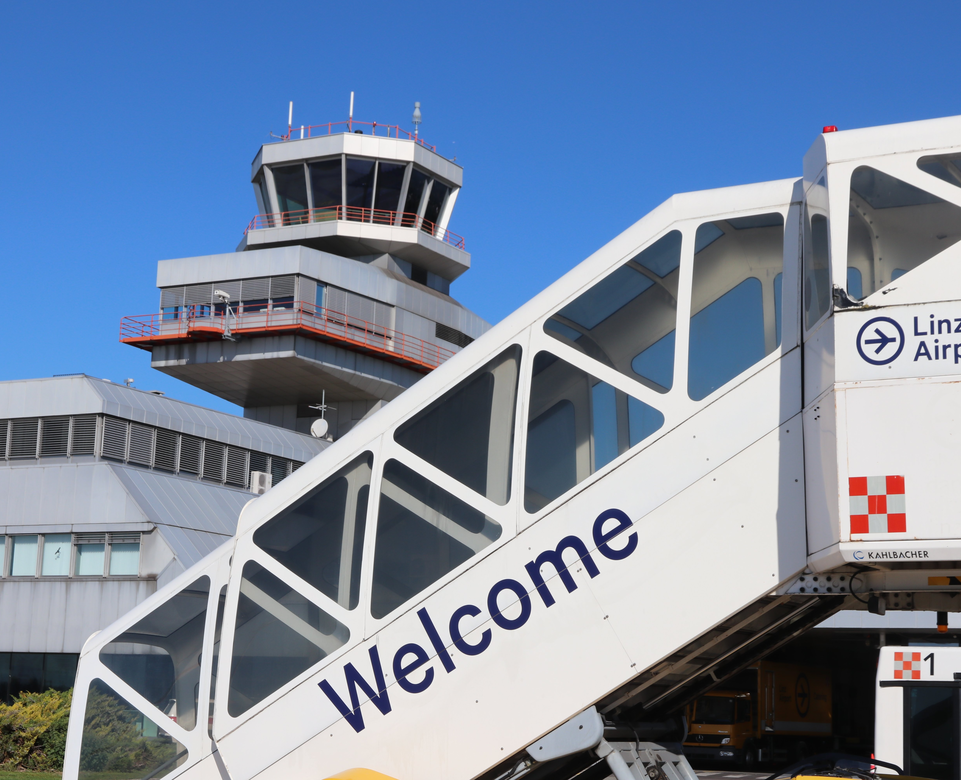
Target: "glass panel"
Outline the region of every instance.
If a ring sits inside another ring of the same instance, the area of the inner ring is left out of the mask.
[[[161,711],[171,716],[184,729],[191,730],[196,726],[199,691],[201,655],[209,589],[209,578],[202,577],[164,603],[101,649],[100,658],[103,664]]]
[[[300,224],[306,221],[306,212],[308,202],[304,167],[301,163],[295,165],[272,168],[275,187],[278,198],[280,211],[284,213],[282,220],[282,225]]]
[[[42,653],[10,653],[9,683],[9,696],[14,697],[24,693],[44,691],[43,682],[43,673],[44,657]]]
[[[336,158],[309,163],[308,168],[312,192],[313,206],[315,212],[312,216],[313,221],[322,221],[336,218],[336,210],[332,209],[317,214],[317,209],[326,209],[341,205],[342,195],[342,171],[341,158]]]
[[[428,176],[421,171],[414,168],[411,172],[404,209],[403,226],[414,226],[418,215],[421,201],[426,185],[429,180]]]
[[[920,169],[954,186],[961,187],[961,156],[957,155],[923,157],[917,163]]]
[[[35,576],[37,572],[38,536],[32,535],[28,536],[11,536],[12,544],[11,576]]]
[[[345,176],[346,188],[346,198],[345,205],[354,209],[370,209],[372,205],[374,182],[374,172],[375,160],[352,158],[347,157],[346,162]],[[367,220],[370,216],[357,211],[348,211],[347,218],[357,220]]]
[[[663,415],[657,410],[547,352],[539,352],[533,362],[525,476],[525,507],[528,512],[535,512],[658,430],[664,423]]]
[[[79,780],[98,780],[105,777],[115,780],[128,780],[164,777],[186,761],[187,750],[159,725],[137,710],[101,680],[94,680],[88,691],[79,764]]]
[[[44,678],[42,690],[52,688],[56,690],[65,691],[73,687],[75,679],[79,656],[74,654],[68,654],[46,653],[44,657]]]
[[[140,547],[140,542],[130,542],[128,543],[112,543],[111,547],[109,567],[109,574],[115,576],[139,575]]]
[[[848,236],[848,268],[858,271],[861,281],[861,295],[856,295],[848,288],[849,295],[858,299],[867,297],[894,281],[896,271],[909,272],[957,242],[961,239],[961,208],[885,173],[862,165],[852,173],[851,185]]]
[[[396,430],[394,437],[398,443],[452,477],[498,504],[504,505],[509,501],[514,420],[521,348],[515,344]]]
[[[497,523],[395,460],[385,463],[377,525],[371,603],[371,614],[376,618],[382,618],[498,539],[503,531]]]
[[[560,310],[545,323],[545,330],[549,335],[658,392],[667,392],[673,383],[676,301],[681,249],[681,232],[671,231]]]
[[[828,310],[832,298],[829,262],[828,218],[816,210],[826,210],[827,206],[826,188],[823,177],[809,189],[804,209],[803,242],[802,262],[803,266],[803,292],[804,322],[806,330],[812,328]]]
[[[406,165],[397,163],[388,163],[382,161],[378,163],[377,186],[374,209],[385,210],[392,212],[398,211],[399,203]]]
[[[371,453],[366,453],[331,477],[255,531],[253,542],[275,559],[345,609],[355,609],[359,598],[361,568],[372,459]]]
[[[4,576],[6,572],[5,566],[6,556],[6,537],[1,535],[0,536],[0,577]]]
[[[424,223],[420,228],[426,232],[433,233],[436,225],[440,218],[443,206],[450,191],[450,188],[435,180],[429,194],[424,213]]]
[[[79,576],[102,576],[104,573],[105,551],[105,544],[78,544],[76,547],[76,563],[75,574]]]
[[[41,574],[45,576],[68,576],[70,565],[71,541],[71,534],[46,534],[44,539]]]
[[[697,240],[704,248],[694,256],[691,327],[689,349],[688,393],[693,400],[701,400],[771,352],[779,345],[780,332],[777,326],[776,281],[782,270],[783,256],[783,217],[778,213],[745,218],[736,218],[704,224],[698,228],[698,237],[703,231],[713,239],[708,243]]]
[[[252,560],[244,564],[236,622],[227,706],[230,716],[237,717],[346,643],[349,638],[349,629]]]
[[[227,589],[225,585],[221,590],[219,597],[215,622],[215,632],[213,645],[212,664],[209,699],[208,726],[208,734],[213,740],[213,719],[215,707],[215,698],[223,620]]]
[[[272,211],[268,190],[265,180],[261,177],[257,179],[256,184],[260,193],[264,211],[264,213],[271,213]]]
[[[905,772],[912,775],[940,780],[954,780],[958,777],[959,733],[959,726],[954,699],[958,694],[958,689],[946,687],[908,687],[906,691],[908,717],[905,753]]]

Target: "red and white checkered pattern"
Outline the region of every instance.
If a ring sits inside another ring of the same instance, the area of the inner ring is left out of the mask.
[[[921,676],[921,652],[896,652],[894,662],[894,679],[907,679],[918,680]]]
[[[851,534],[906,533],[905,481],[904,476],[887,476],[851,477],[849,483]]]

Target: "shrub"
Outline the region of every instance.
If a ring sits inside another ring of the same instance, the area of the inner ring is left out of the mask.
[[[67,726],[73,691],[62,692],[49,690],[44,693],[23,693],[10,705],[0,705],[0,765],[5,769],[22,769],[60,771],[63,765]]]

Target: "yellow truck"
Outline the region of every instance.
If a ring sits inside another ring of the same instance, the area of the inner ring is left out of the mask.
[[[786,762],[831,748],[832,724],[832,692],[830,671],[799,665],[763,661],[754,665],[736,678],[731,688],[714,690],[699,697],[687,707],[688,735],[684,743],[684,753],[693,760],[737,763],[747,770],[771,761]]]

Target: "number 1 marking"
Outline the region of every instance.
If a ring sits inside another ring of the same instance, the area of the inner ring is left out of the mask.
[[[934,656],[933,651],[923,658],[923,661],[930,661],[930,670],[929,675],[934,677]]]

